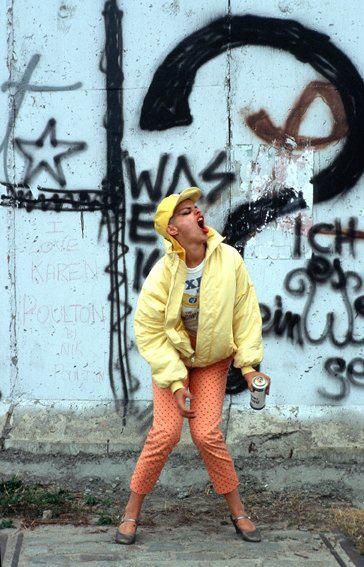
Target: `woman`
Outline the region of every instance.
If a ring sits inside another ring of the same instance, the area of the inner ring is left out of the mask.
[[[235,367],[240,368],[251,390],[253,377],[258,374],[253,367],[259,364],[263,357],[261,316],[255,291],[240,254],[232,247],[222,242],[224,238],[215,230],[205,225],[202,213],[195,203],[201,197],[201,190],[193,187],[163,199],[156,210],[154,225],[157,232],[164,237],[166,253],[154,266],[145,281],[139,297],[135,315],[135,334],[139,352],[151,364],[153,392],[153,422],[130,482],[131,493],[116,534],[116,543],[134,544],[139,515],[145,495],[151,492],[171,451],[179,441],[184,417],[188,418],[192,439],[200,451],[216,493],[224,495],[231,513],[230,517],[238,534],[248,541],[261,541],[259,531],[246,514],[238,492],[239,479],[219,428],[229,366],[233,360]],[[189,410],[185,405],[186,397],[191,400]]]

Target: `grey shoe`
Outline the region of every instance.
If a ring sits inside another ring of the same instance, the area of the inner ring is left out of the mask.
[[[260,542],[261,540],[261,535],[259,530],[257,529],[251,531],[247,531],[240,528],[237,524],[237,520],[242,519],[252,519],[247,515],[240,515],[234,518],[231,514],[230,517],[236,530],[236,534],[240,534],[241,538],[249,542]]]
[[[132,544],[135,542],[136,536],[136,529],[134,533],[135,534],[123,534],[117,529],[115,537],[115,542],[121,544]],[[134,522],[137,529],[138,523],[138,519],[132,518],[127,518],[125,514],[123,514],[120,523],[130,521]]]

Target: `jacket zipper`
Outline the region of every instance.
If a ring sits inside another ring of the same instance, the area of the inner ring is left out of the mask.
[[[205,275],[207,266],[207,262],[209,258],[207,258],[204,268],[200,284],[200,300],[199,317],[200,319],[201,307],[202,304],[201,299],[203,286],[203,282],[204,282],[206,278]],[[199,325],[198,323],[197,330],[196,340],[195,353],[197,350],[198,341],[199,333]],[[193,357],[195,361],[195,357],[193,355]]]

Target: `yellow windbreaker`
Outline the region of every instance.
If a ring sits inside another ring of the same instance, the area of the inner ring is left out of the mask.
[[[144,283],[138,299],[134,322],[135,337],[140,354],[151,366],[153,379],[160,388],[169,387],[173,393],[183,386],[182,382],[188,375],[187,367],[203,367],[234,355],[233,365],[237,368],[241,368],[243,374],[252,371],[263,359],[262,322],[259,306],[254,287],[239,252],[231,246],[223,243],[224,238],[215,230],[209,227],[205,263],[200,290],[198,328],[195,351],[191,346],[189,337],[181,318],[182,298],[184,290],[186,274],[185,251],[174,238],[172,242],[164,238],[166,253],[152,268]]]

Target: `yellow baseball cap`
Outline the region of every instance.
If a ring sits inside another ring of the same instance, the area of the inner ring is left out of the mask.
[[[188,187],[179,194],[172,194],[162,200],[157,207],[154,219],[154,226],[156,231],[165,238],[171,239],[166,230],[170,219],[173,215],[174,210],[177,205],[188,198],[195,202],[200,198],[202,194],[200,189],[196,187]]]

